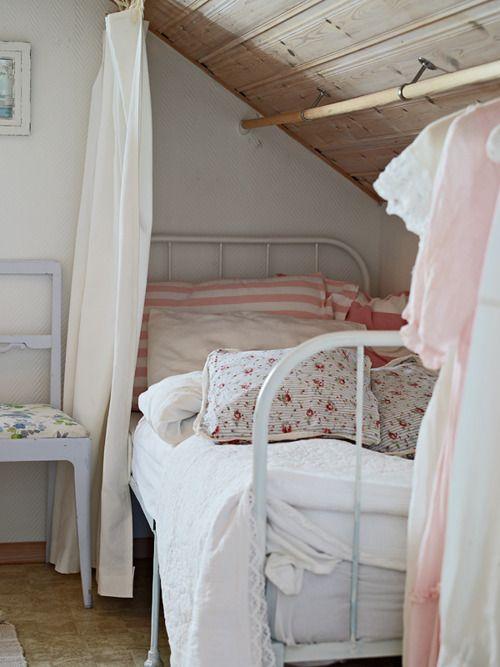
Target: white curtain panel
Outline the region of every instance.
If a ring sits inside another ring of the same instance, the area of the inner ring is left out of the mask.
[[[75,252],[69,321],[63,407],[90,430],[93,443],[94,486],[93,512],[99,594],[129,598],[133,592],[132,531],[127,441],[133,383],[147,275],[152,218],[152,139],[151,106],[145,39],[146,28],[139,10],[131,9],[107,16],[102,65],[93,88],[86,158]],[[78,552],[76,536],[72,470],[62,463],[58,469],[52,539],[51,559],[60,573],[78,572]]]

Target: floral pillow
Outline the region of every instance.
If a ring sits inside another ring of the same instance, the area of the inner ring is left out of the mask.
[[[349,349],[337,349],[329,352],[320,352],[301,363],[292,370],[273,401],[269,425],[269,441],[278,441],[317,437],[340,438],[350,440],[355,440],[356,383],[356,353]],[[267,375],[288,350],[249,351],[217,350],[209,354],[204,368],[203,405],[195,425],[195,430],[208,436],[220,443],[251,443],[253,418],[257,396]],[[369,387],[370,381],[369,375],[370,361],[365,359],[364,421],[363,440],[365,444],[376,445],[380,439],[379,413],[376,400]]]
[[[434,385],[437,378],[437,374],[426,369],[417,357],[409,357],[397,363],[371,370],[371,384],[372,390],[378,401],[381,424],[381,438],[380,443],[369,448],[377,451],[410,459],[414,458],[420,425],[433,391]]]

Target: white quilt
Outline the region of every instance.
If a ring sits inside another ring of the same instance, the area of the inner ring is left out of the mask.
[[[252,512],[251,471],[252,447],[217,445],[201,436],[194,436],[179,444],[164,470],[157,525],[164,609],[171,650],[171,667],[266,667],[274,665],[267,622],[263,575],[255,548]],[[355,447],[351,444],[334,440],[309,440],[272,444],[269,448],[268,518],[269,522],[266,574],[285,594],[300,591],[304,570],[326,575],[342,560],[350,560],[351,545],[327,533],[309,520],[301,510],[314,509],[352,512]],[[410,494],[412,462],[363,449],[363,476],[362,511],[406,516]],[[398,570],[405,570],[404,552],[388,552],[381,539],[380,551],[361,554],[361,563]]]

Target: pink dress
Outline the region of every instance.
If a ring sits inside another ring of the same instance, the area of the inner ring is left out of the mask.
[[[449,359],[449,402],[437,467],[424,531],[418,552],[413,589],[410,595],[410,607],[405,629],[405,667],[425,667],[437,664],[439,653],[439,612],[438,605],[446,523],[449,477],[456,427],[469,348],[471,329],[477,303],[479,283],[500,180],[500,168],[486,158],[485,147],[490,132],[498,123],[500,116],[500,99],[490,103],[469,109],[452,122],[447,134],[433,192],[433,203],[427,232],[415,266],[409,303],[403,315],[409,321],[402,333],[408,347],[419,353],[427,367],[439,368]],[[419,446],[426,447],[420,438]]]

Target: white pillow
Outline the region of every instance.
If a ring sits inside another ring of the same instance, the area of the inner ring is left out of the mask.
[[[202,407],[202,373],[198,371],[191,373],[169,377],[149,387],[150,388],[139,396],[139,407],[145,418],[156,433],[168,443],[174,445],[178,444],[188,437],[193,434],[193,425],[195,417]]]
[[[262,350],[294,347],[308,339],[326,333],[357,329],[363,330],[366,326],[356,323],[312,318],[306,319],[255,312],[243,312],[218,314],[204,313],[181,312],[175,309],[151,309],[149,317],[148,353],[148,386],[168,377],[203,369],[208,354],[215,349],[226,348],[245,350]]]

